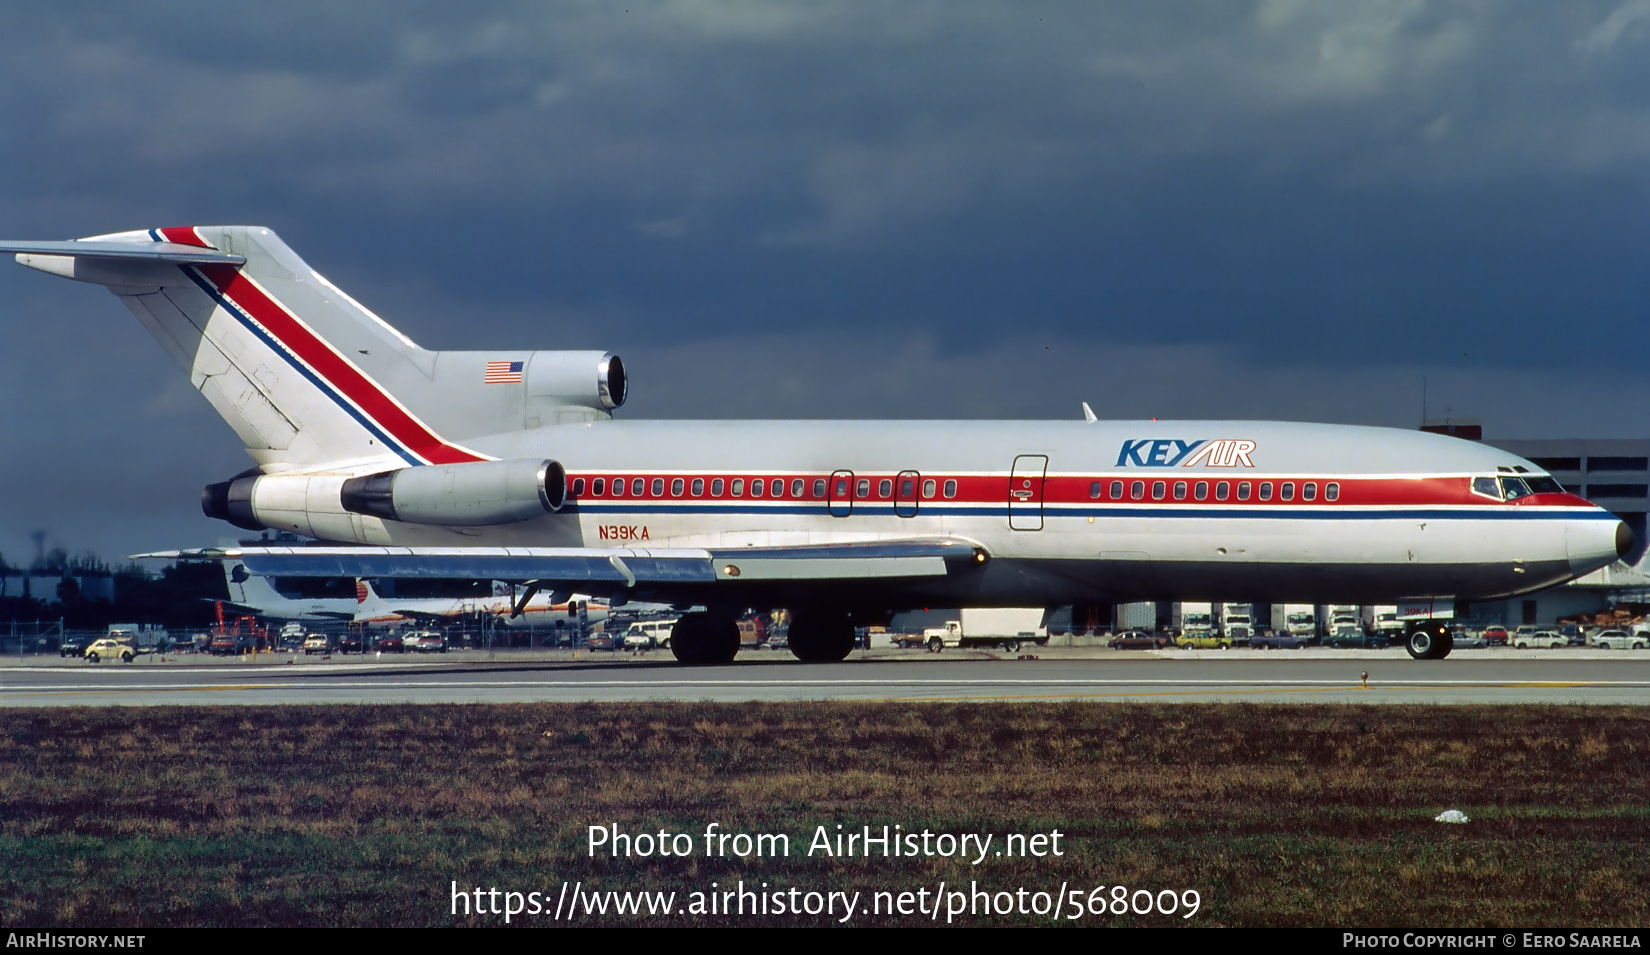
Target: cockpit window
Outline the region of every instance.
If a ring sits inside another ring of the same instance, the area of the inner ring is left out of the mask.
[[[1532,475],[1522,478],[1533,494],[1564,493],[1562,485],[1550,476],[1540,475]]]
[[[1496,479],[1491,477],[1478,477],[1473,479],[1472,489],[1475,493],[1496,499],[1501,499],[1501,492]]]
[[[1530,490],[1521,479],[1509,477],[1501,477],[1500,482],[1505,498],[1510,501],[1530,495]]]

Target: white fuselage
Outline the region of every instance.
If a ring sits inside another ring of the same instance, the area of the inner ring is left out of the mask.
[[[624,548],[784,546],[946,537],[974,541],[991,554],[997,573],[962,596],[986,604],[1163,599],[1376,602],[1423,596],[1487,599],[1542,589],[1607,563],[1618,556],[1618,519],[1574,495],[1549,493],[1508,500],[1473,492],[1474,482],[1541,473],[1536,466],[1499,449],[1452,438],[1391,429],[1268,422],[694,422],[610,420],[468,439],[465,446],[497,458],[553,457],[567,467],[571,495],[560,512],[515,524],[463,528],[405,524],[354,514],[301,516],[285,529],[325,539],[365,544]]]

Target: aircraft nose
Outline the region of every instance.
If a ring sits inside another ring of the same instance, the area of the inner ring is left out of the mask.
[[[1578,577],[1596,570],[1622,558],[1631,551],[1635,543],[1635,536],[1625,522],[1595,520],[1569,522],[1566,531],[1567,550],[1572,573]]]

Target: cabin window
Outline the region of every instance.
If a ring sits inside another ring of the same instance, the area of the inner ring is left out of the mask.
[[[1230,488],[1229,482],[1221,481],[1216,484],[1215,493],[1216,499],[1223,501],[1228,499]]]
[[[1259,492],[1258,496],[1261,501],[1269,501],[1272,496],[1272,486],[1271,482],[1261,482],[1259,485]]]
[[[1285,482],[1280,485],[1280,499],[1284,501],[1291,501],[1294,497],[1294,492],[1295,488],[1293,482]]]
[[[702,496],[704,492],[704,479],[700,478],[695,478],[692,482],[691,496]]]
[[[1250,498],[1251,492],[1251,486],[1249,482],[1244,481],[1237,484],[1237,499],[1246,501]]]
[[[943,494],[946,499],[955,498],[957,491],[957,481],[954,479],[949,479],[944,482]]]
[[[822,478],[816,478],[813,482],[813,495],[816,499],[825,497],[826,481]],[[793,490],[800,490],[793,482]]]
[[[744,479],[735,479],[731,482],[730,489],[730,494],[734,497],[742,497],[744,493]]]
[[[1500,487],[1494,477],[1477,477],[1472,480],[1472,490],[1476,493],[1497,500],[1501,499]]]
[[[933,479],[924,479],[922,486],[922,496],[925,498],[933,498],[936,492],[937,485]]]
[[[751,479],[751,497],[759,497],[763,496],[765,488],[765,483],[763,479]],[[782,483],[776,482],[776,487],[782,487]]]
[[[890,497],[892,493],[893,483],[891,479],[881,479],[878,485],[878,497],[885,499]]]
[[[606,490],[606,483],[604,478],[597,478],[592,480],[592,496],[598,497],[604,495]]]
[[[870,483],[869,479],[862,478],[857,481],[856,490],[856,498],[861,499],[866,499],[870,497]]]
[[[1089,492],[1091,500],[1100,498],[1102,491],[1102,482],[1096,481],[1091,483]]]
[[[1196,500],[1204,500],[1208,497],[1209,486],[1208,482],[1204,481],[1198,481],[1194,486],[1193,493]]]
[[[1302,498],[1306,501],[1312,501],[1316,499],[1317,485],[1313,482],[1308,482],[1303,484],[1302,489]]]
[[[585,487],[585,479],[581,478],[576,478],[573,483],[573,494],[575,497],[583,495]]]
[[[903,499],[908,499],[915,496],[915,480],[911,478],[901,478],[900,497]]]
[[[612,495],[616,497],[623,497],[625,489],[625,479],[621,478],[616,478],[612,480],[611,491]]]
[[[678,497],[682,495],[685,487],[685,481],[681,478],[674,478],[671,483],[671,495]]]
[[[804,489],[804,481],[801,479],[792,479],[790,486],[790,496],[794,498],[799,498],[803,497]],[[815,484],[815,488],[816,496],[823,496],[823,491],[824,483],[822,479],[816,479]]]
[[[1340,488],[1337,482],[1330,482],[1325,485],[1324,500],[1331,502],[1338,500],[1339,492]]]
[[[654,478],[651,484],[651,495],[655,497],[661,497],[664,493],[664,479],[660,478]]]
[[[1135,500],[1140,500],[1144,498],[1145,492],[1145,485],[1143,481],[1134,481],[1131,485],[1131,498]]]
[[[1121,500],[1124,495],[1124,485],[1122,481],[1112,481],[1110,489],[1110,497],[1114,500]]]
[[[1153,500],[1161,500],[1165,497],[1166,486],[1165,482],[1161,481],[1153,482],[1152,493]]]
[[[634,478],[631,482],[631,495],[637,497],[643,496],[645,488],[645,479],[641,478]]]
[[[1174,485],[1173,495],[1175,500],[1185,500],[1187,493],[1187,483],[1183,481],[1176,481]]]
[[[711,496],[716,497],[722,496],[724,485],[724,480],[720,478],[712,479],[711,486]]]

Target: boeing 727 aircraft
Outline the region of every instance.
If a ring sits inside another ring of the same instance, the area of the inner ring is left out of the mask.
[[[858,627],[919,606],[1048,606],[1176,599],[1294,603],[1398,603],[1407,610],[1411,655],[1442,658],[1452,646],[1442,619],[1460,604],[1539,591],[1606,565],[1630,549],[1633,535],[1617,517],[1564,490],[1531,461],[1471,441],[1394,429],[1252,421],[616,421],[629,386],[620,358],[597,351],[432,351],[423,349],[319,275],[265,227],[206,226],[130,231],[69,242],[0,242],[29,268],[110,288],[149,329],[242,440],[257,466],[203,491],[203,511],[244,528],[289,531],[325,545],[243,547],[230,554],[261,576],[474,577],[540,589],[703,608],[680,618],[671,645],[682,662],[727,662],[739,648],[735,620],[747,607],[790,609],[790,649],[804,661],[845,658]]]

